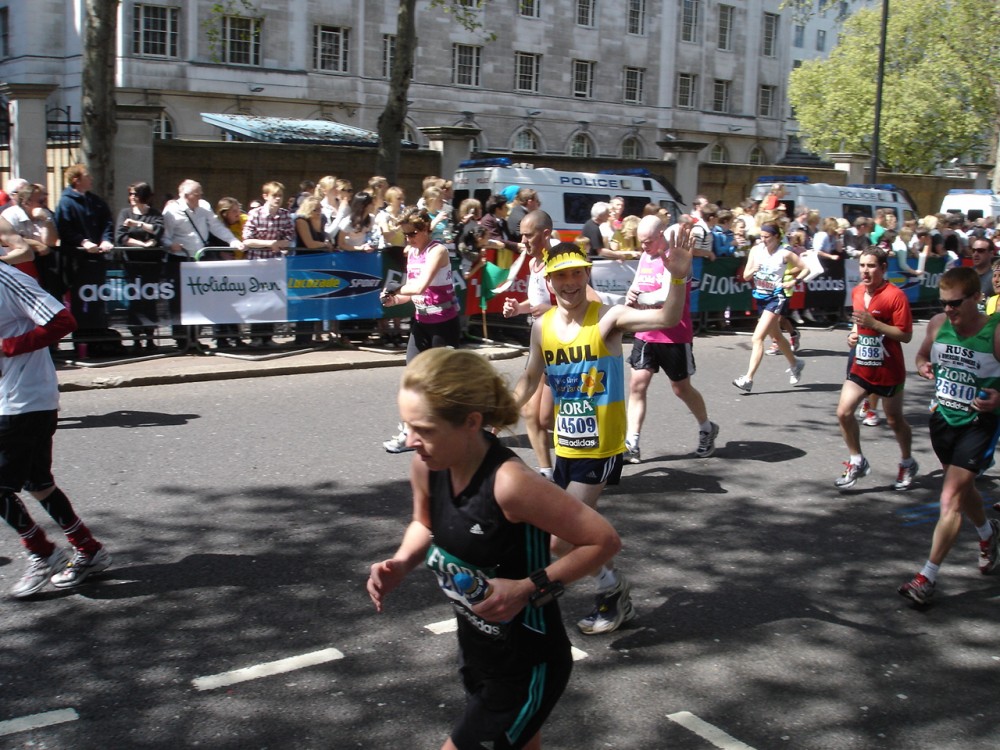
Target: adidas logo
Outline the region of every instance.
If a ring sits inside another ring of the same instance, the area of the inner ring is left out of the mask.
[[[469,529],[469,533],[477,535],[484,535],[484,531],[478,523],[476,523]]]

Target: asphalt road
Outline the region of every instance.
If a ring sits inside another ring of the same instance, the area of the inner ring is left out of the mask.
[[[400,370],[389,369],[64,394],[56,451],[56,477],[116,560],[106,575],[75,592],[48,590],[29,602],[0,601],[0,748],[438,748],[461,704],[450,612],[428,576],[416,573],[376,616],[363,589],[369,563],[392,553],[408,518],[407,457],[388,455],[379,446],[395,428],[394,393]],[[926,431],[929,384],[911,375],[907,403],[922,471],[919,485],[906,494],[892,491],[898,453],[887,427],[861,428],[873,473],[847,494],[832,488],[846,455],[833,416],[845,362],[845,331],[808,331],[803,335],[804,384],[789,387],[784,363],[767,357],[749,396],[729,384],[745,368],[750,338],[725,334],[697,339],[698,384],[721,428],[716,457],[695,459],[696,427],[660,375],[653,383],[641,465],[626,467],[622,485],[607,490],[603,507],[625,540],[618,566],[631,578],[638,620],[609,636],[570,635],[579,653],[570,687],[544,731],[546,748],[624,748],[985,749],[1000,745],[996,699],[1000,685],[1000,579],[978,575],[975,532],[967,525],[942,572],[936,605],[919,612],[894,592],[926,559],[940,479]],[[14,534],[0,533],[0,589],[8,589],[24,566]],[[564,616],[570,626],[588,610],[593,587],[585,581],[564,596]],[[531,461],[522,432],[507,438]],[[996,495],[995,477],[980,482],[985,497]],[[496,363],[515,376],[523,360]]]

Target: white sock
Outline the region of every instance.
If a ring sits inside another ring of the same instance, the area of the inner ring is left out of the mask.
[[[993,532],[993,528],[988,519],[983,526],[977,526],[976,529],[979,535],[981,541],[988,541],[991,539]]]
[[[634,433],[627,438],[626,442],[634,448],[639,446],[640,435],[639,433]]]
[[[618,579],[614,570],[603,566],[595,577],[598,593],[609,591],[615,587],[618,583]]]
[[[935,582],[937,573],[938,573],[940,566],[931,562],[928,560],[920,572],[931,582]]]
[[[538,467],[538,473],[547,479],[551,481],[553,477],[553,469],[550,467]]]
[[[712,428],[712,424],[710,420],[706,420],[705,422],[699,424],[699,430],[702,432],[707,433],[711,432]]]
[[[857,466],[861,466],[863,464],[864,460],[863,454],[851,454],[850,459],[850,463]]]

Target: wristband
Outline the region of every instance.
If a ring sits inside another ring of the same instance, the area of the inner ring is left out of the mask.
[[[550,581],[544,568],[536,571],[530,575],[530,579],[536,585],[536,592],[529,597],[529,603],[535,608],[540,608],[550,603],[559,597],[564,593],[564,588],[562,583],[558,581]]]
[[[682,285],[686,283],[686,279],[682,278],[672,278],[671,281],[671,285]]]

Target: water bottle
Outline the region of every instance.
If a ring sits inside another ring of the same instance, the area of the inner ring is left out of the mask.
[[[460,593],[464,594],[467,601],[472,604],[475,604],[485,600],[492,594],[492,587],[485,578],[478,575],[471,575],[465,572],[459,572],[453,576],[453,582],[456,588]]]

